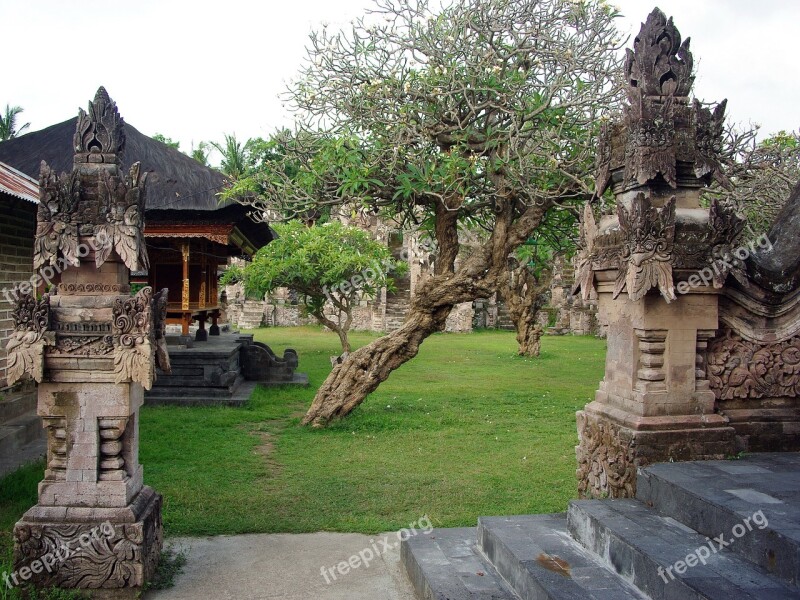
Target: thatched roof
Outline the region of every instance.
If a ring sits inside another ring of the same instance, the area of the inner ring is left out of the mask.
[[[227,183],[226,177],[220,172],[205,166],[167,145],[141,133],[130,124],[125,123],[126,146],[121,158],[124,172],[134,163],[141,162],[143,172],[147,172],[145,221],[179,220],[183,222],[192,222],[196,220],[235,222],[257,249],[274,238],[268,225],[253,222],[247,215],[249,209],[235,202],[220,203],[217,194]],[[76,127],[77,117],[58,124],[0,143],[0,161],[38,180],[40,166],[42,159],[57,172],[70,172],[73,167],[73,137]]]

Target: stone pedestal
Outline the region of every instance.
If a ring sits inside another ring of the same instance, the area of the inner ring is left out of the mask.
[[[636,302],[626,297],[612,298],[613,283],[600,283],[598,287],[600,318],[608,327],[608,345],[605,376],[593,400],[577,416],[580,444],[577,449],[578,461],[579,494],[590,497],[632,497],[635,492],[636,468],[656,462],[723,458],[735,452],[734,431],[727,418],[715,412],[715,395],[710,389],[704,362],[706,345],[718,327],[717,296],[713,289],[680,296],[668,305],[659,295],[648,295]]]
[[[138,596],[143,586],[155,573],[163,543],[163,531],[161,519],[162,497],[145,485],[125,508],[103,508],[37,505],[28,511],[14,529],[15,547],[15,571],[22,577],[28,569],[32,575],[26,581],[40,587],[80,588],[110,593],[105,597],[121,598]]]

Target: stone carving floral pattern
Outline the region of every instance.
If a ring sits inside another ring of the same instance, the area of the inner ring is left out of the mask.
[[[131,292],[129,284],[112,284],[90,283],[73,283],[65,284],[63,283],[58,285],[58,295],[87,295],[110,294],[122,294]]]
[[[577,269],[574,286],[572,292],[574,295],[580,289],[583,301],[588,301],[595,291],[594,284],[593,260],[594,258],[594,244],[597,233],[597,227],[592,206],[588,201],[584,206],[580,229],[580,238],[579,251],[577,257]]]
[[[143,189],[145,177],[140,174],[140,163],[136,162],[132,167],[126,179],[103,172],[101,214],[105,221],[98,224],[95,230],[95,240],[97,247],[95,254],[96,267],[100,267],[110,257],[112,250],[116,251],[127,267],[133,271],[149,269],[149,262],[142,230],[144,207],[144,196]]]
[[[38,269],[46,265],[56,266],[60,254],[67,265],[77,266],[81,263],[78,254],[78,229],[73,215],[80,201],[80,178],[76,171],[58,176],[43,161],[40,172],[40,201],[38,206],[36,236],[34,242],[34,268]]]
[[[154,573],[157,556],[148,556],[146,549],[155,543],[156,547],[161,547],[160,509],[158,514],[142,522],[126,524],[112,524],[108,522],[101,525],[73,524],[39,524],[29,523],[19,524],[14,531],[16,553],[18,557],[32,557],[53,556],[61,560],[51,573],[43,572],[37,581],[38,585],[68,588],[98,589],[136,587],[143,586],[145,577]],[[16,563],[24,567],[25,558]]]
[[[37,382],[42,382],[44,373],[44,351],[46,346],[50,346],[54,343],[55,335],[52,331],[48,331],[50,323],[50,300],[49,295],[43,295],[38,301],[32,293],[19,295],[16,306],[12,312],[12,318],[14,325],[14,330],[9,337],[6,347],[7,353],[7,384],[12,385],[21,379],[27,374]]]
[[[672,255],[675,233],[675,198],[673,197],[660,209],[653,207],[642,192],[633,198],[629,211],[621,202],[618,206],[618,214],[620,226],[624,239],[620,268],[614,291],[614,299],[626,288],[631,300],[636,301],[643,297],[651,288],[657,288],[668,302],[675,299],[672,272]]]
[[[579,443],[576,449],[578,465],[577,474],[579,496],[583,498],[596,498],[605,497],[618,498],[631,497],[635,494],[636,476],[636,466],[634,462],[634,447],[622,439],[619,427],[610,422],[603,421],[580,412],[577,419]]]
[[[147,390],[151,389],[155,374],[155,359],[152,326],[152,301],[153,293],[151,287],[146,287],[130,298],[117,298],[112,306],[114,343],[114,370],[116,383],[131,381],[140,383]]]
[[[711,342],[708,347],[707,364],[710,386],[719,400],[771,398],[769,397],[800,397],[800,335],[781,342],[771,343],[760,343],[744,339],[731,330],[725,330],[723,334]]]

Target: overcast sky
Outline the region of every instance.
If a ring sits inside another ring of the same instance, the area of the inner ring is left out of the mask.
[[[267,135],[292,121],[277,96],[297,70],[309,31],[325,20],[330,27],[343,24],[362,13],[372,0],[144,0],[128,1],[46,0],[0,0],[4,72],[0,84],[0,104],[22,105],[21,123],[30,122],[32,131],[66,120],[87,104],[100,84],[106,87],[126,121],[148,135],[159,133],[180,141],[182,151],[202,140],[221,140],[224,133],[235,133],[241,139]],[[797,65],[797,25],[800,21],[800,0],[660,0],[658,5],[674,21],[684,37],[691,36],[697,74],[695,94],[706,101],[729,99],[728,114],[736,122],[760,122],[763,134],[800,128],[800,69]],[[614,0],[625,16],[618,24],[622,32],[635,34],[654,5],[652,0]]]

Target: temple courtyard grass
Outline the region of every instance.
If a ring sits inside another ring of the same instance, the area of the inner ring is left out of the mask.
[[[492,331],[435,335],[424,343],[418,357],[398,370],[349,417],[323,430],[298,427],[301,417],[330,368],[330,356],[339,353],[337,336],[314,327],[257,329],[255,338],[268,344],[280,355],[287,346],[299,350],[301,371],[309,373],[311,385],[307,388],[258,389],[245,407],[145,407],[141,414],[141,460],[145,469],[145,482],[164,494],[164,519],[167,536],[283,532],[337,531],[371,533],[399,529],[427,514],[435,527],[473,526],[478,516],[563,511],[576,491],[574,447],[577,443],[574,413],[588,402],[602,376],[606,343],[590,337],[546,337],[538,360],[518,357],[513,333]],[[0,482],[0,557],[8,554],[12,524],[36,499],[36,483],[42,478],[42,463],[21,469]],[[376,334],[352,333],[354,348],[369,342]]]

